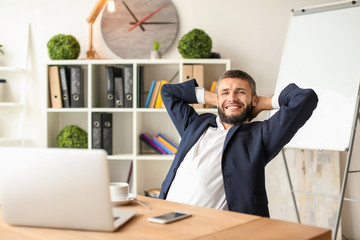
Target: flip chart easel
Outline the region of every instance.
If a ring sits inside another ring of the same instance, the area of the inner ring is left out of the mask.
[[[341,2],[293,11],[288,31],[280,68],[275,92],[279,92],[287,85],[292,82],[303,88],[313,88],[318,95],[319,99],[318,106],[309,120],[297,133],[294,137],[284,148],[289,148],[317,150],[348,151],[347,158],[336,223],[333,230],[333,238],[336,239],[349,169],[352,154],[354,138],[359,117],[360,56],[360,1],[343,1]],[[300,220],[290,176],[286,161],[286,157],[283,150],[282,154],[285,163],[295,208],[299,223]]]

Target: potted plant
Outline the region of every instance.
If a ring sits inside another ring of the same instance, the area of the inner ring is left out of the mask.
[[[153,59],[160,59],[161,57],[160,52],[158,51],[161,45],[161,42],[159,41],[153,41],[153,51],[151,51],[151,53],[150,58]]]

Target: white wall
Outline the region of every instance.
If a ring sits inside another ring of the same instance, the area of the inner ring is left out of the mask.
[[[331,2],[336,0],[199,0],[173,0],[178,12],[180,22],[178,35],[173,45],[163,58],[182,58],[177,50],[176,43],[182,35],[195,28],[200,28],[209,34],[213,41],[213,51],[221,54],[222,58],[229,58],[232,62],[232,68],[245,70],[254,77],[258,85],[258,93],[262,95],[270,95],[274,91],[288,24],[290,17],[291,9]],[[48,0],[0,0],[0,34],[18,34],[14,23],[25,23],[30,22],[30,72],[31,78],[28,85],[27,105],[28,111],[26,120],[27,124],[25,134],[28,139],[28,145],[35,146],[46,146],[45,139],[46,134],[45,121],[46,93],[45,84],[46,78],[46,64],[49,60],[47,53],[46,43],[54,35],[60,33],[71,34],[77,38],[81,46],[81,53],[80,58],[85,58],[88,45],[88,26],[86,19],[97,0],[64,0],[60,1]],[[280,186],[268,184],[269,194],[277,194],[277,189],[287,189],[287,181],[281,160],[275,160],[267,168],[268,178],[277,178],[281,176],[279,180]],[[117,58],[107,48],[102,39],[99,26],[101,17],[99,17],[94,26],[94,46],[101,58]],[[278,203],[270,204],[272,214],[279,218],[279,211],[271,207]],[[354,233],[350,222],[346,231]],[[290,194],[289,198],[285,201],[290,202]],[[276,198],[269,196],[270,200]],[[295,215],[289,218],[295,219]]]
[[[289,19],[292,10],[300,7],[330,2],[335,0],[225,0],[221,1],[213,0],[173,0],[177,9],[180,23],[177,37],[175,42],[163,58],[181,58],[176,47],[181,36],[194,28],[201,28],[209,34],[213,41],[213,51],[221,54],[222,58],[228,58],[232,60],[232,68],[243,69],[252,75],[258,81],[258,94],[270,95],[274,90]],[[46,75],[45,64],[49,61],[46,44],[51,37],[59,33],[71,34],[77,38],[81,46],[81,53],[79,58],[85,58],[88,45],[88,25],[86,20],[97,0],[64,0],[60,1],[48,0],[0,0],[0,18],[1,26],[5,26],[5,33],[18,34],[13,26],[17,24],[30,22],[30,51],[31,79],[27,98],[29,112],[27,118],[28,125],[26,135],[29,139],[28,145],[45,146],[44,108],[46,103],[45,88]],[[116,58],[106,46],[101,36],[100,25],[101,16],[99,16],[94,25],[94,46],[101,58]]]

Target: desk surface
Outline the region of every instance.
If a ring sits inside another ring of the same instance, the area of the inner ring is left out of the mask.
[[[46,240],[50,239],[55,240],[74,240],[89,239],[93,240],[132,239],[239,239],[265,239],[271,236],[271,239],[303,239],[326,240],[331,238],[331,231],[327,229],[276,220],[250,215],[193,206],[140,196],[138,196],[138,199],[152,208],[152,211],[136,203],[124,206],[120,208],[133,209],[138,211],[136,215],[126,224],[117,231],[113,233],[52,229],[25,227],[11,226],[3,222],[0,213],[0,239],[25,240]],[[161,224],[151,223],[146,220],[149,217],[160,215],[174,210],[192,212],[192,217],[169,224]]]

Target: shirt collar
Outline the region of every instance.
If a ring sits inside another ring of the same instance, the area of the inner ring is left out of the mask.
[[[230,128],[226,130],[220,120],[220,118],[218,115],[216,118],[216,122],[218,130],[227,131],[231,128],[230,126]]]

